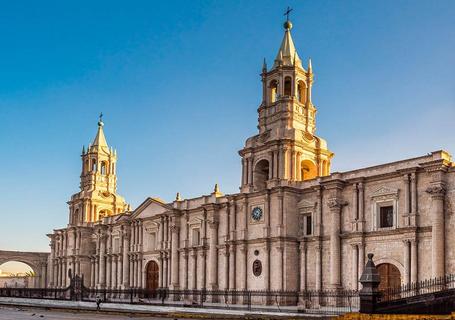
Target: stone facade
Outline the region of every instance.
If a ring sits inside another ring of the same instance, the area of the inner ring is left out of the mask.
[[[311,62],[304,68],[291,39],[291,24],[288,20],[285,24],[285,34],[275,61],[270,71],[264,61],[262,76],[263,98],[258,110],[258,134],[248,139],[240,152],[242,167],[240,193],[223,195],[217,185],[212,194],[190,199],[181,199],[179,194],[171,204],[156,198],[147,198],[136,210],[131,210],[122,198],[116,194],[115,153],[106,144],[101,120],[95,142],[82,155],[81,191],[70,199],[70,221],[66,228],[54,230],[51,235],[51,254],[49,258],[48,286],[63,287],[69,284],[68,269],[84,276],[85,285],[94,288],[148,288],[165,287],[180,289],[314,290],[337,289],[356,289],[368,252],[374,253],[376,265],[387,264],[399,270],[399,281],[404,284],[455,272],[455,251],[448,245],[455,240],[455,234],[449,231],[455,226],[455,166],[447,152],[437,151],[424,156],[342,173],[329,173],[333,155],[323,139],[315,135],[316,109],[311,100],[313,77]]]

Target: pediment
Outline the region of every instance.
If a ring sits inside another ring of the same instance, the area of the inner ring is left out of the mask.
[[[151,217],[162,214],[169,211],[173,210],[173,208],[159,199],[155,198],[147,198],[137,209],[132,212],[132,216],[131,219],[135,219],[142,218],[140,219]]]
[[[311,209],[315,208],[316,204],[316,202],[304,199],[300,201],[297,206],[301,209]]]
[[[377,197],[390,196],[397,196],[399,191],[399,189],[389,187],[385,186],[382,186],[379,188],[371,194],[372,199],[373,198]]]

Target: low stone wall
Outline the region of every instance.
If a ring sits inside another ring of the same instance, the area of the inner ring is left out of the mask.
[[[341,320],[385,320],[383,319],[390,320],[455,320],[455,312],[450,315],[406,315],[400,314],[402,315],[386,314],[371,314],[351,313],[347,313],[343,315],[337,317],[334,319]]]

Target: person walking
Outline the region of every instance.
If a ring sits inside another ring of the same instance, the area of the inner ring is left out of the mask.
[[[96,298],[96,302],[97,308],[96,310],[98,311],[100,310],[100,306],[102,301],[100,297],[98,295]]]

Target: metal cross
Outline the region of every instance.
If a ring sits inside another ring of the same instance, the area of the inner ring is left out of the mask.
[[[103,113],[101,112],[99,116],[99,120],[102,121]]]
[[[289,15],[292,10],[293,12],[293,9],[288,6],[286,12],[283,14],[287,17],[287,21],[289,21]]]

